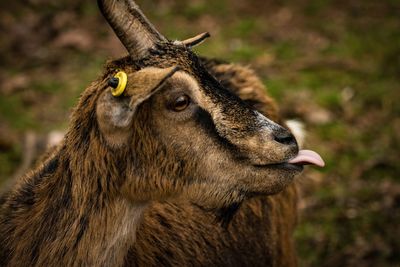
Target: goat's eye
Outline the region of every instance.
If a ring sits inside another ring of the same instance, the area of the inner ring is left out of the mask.
[[[179,112],[184,110],[189,106],[190,102],[190,98],[186,95],[183,95],[176,98],[173,103],[172,108],[174,111]]]

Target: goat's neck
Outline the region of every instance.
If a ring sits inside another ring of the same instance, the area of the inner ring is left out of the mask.
[[[139,223],[146,204],[142,203],[131,203],[117,194],[110,193],[115,186],[116,179],[111,173],[101,169],[89,160],[79,162],[69,158],[64,158],[58,153],[51,158],[36,172],[24,180],[16,187],[4,209],[5,213],[0,215],[0,244],[0,250],[4,249],[5,255],[9,264],[32,266],[118,266],[122,264],[126,253],[130,245],[134,242],[136,228]],[[80,168],[73,164],[82,164]]]

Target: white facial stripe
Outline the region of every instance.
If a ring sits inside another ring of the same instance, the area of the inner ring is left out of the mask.
[[[283,128],[282,127],[276,123],[269,119],[259,112],[258,111],[254,111],[257,117],[257,120],[261,127],[266,128],[271,131],[278,131]]]
[[[176,73],[171,79],[177,79],[184,82],[190,90],[194,99],[200,107],[208,111],[212,117],[218,132],[219,126],[219,122],[223,121],[229,124],[228,121],[224,120],[224,116],[219,106],[214,104],[212,101],[203,95],[200,89],[200,86],[196,80],[191,76],[184,72],[180,71]],[[258,111],[254,110],[257,120],[257,122],[260,128],[259,131],[269,137],[272,132],[278,131],[282,131],[282,126],[274,122],[266,117]]]
[[[191,76],[184,72],[180,71],[175,73],[172,79],[176,79],[183,80],[188,86],[192,92],[192,96],[199,106],[204,109],[211,113],[211,115],[218,129],[218,122],[223,121],[224,116],[219,106],[215,104],[202,94],[201,89],[200,91],[200,86],[196,80]],[[264,132],[267,134],[272,132],[281,130],[282,128],[281,126],[269,119],[259,112],[254,110],[257,118],[257,121],[260,127],[260,131]]]

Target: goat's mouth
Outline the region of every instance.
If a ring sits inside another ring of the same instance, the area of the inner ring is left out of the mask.
[[[264,165],[255,165],[255,167],[266,167],[273,168],[290,170],[297,171],[302,171],[304,167],[304,165],[314,165],[320,167],[324,167],[325,163],[321,156],[317,153],[311,150],[300,150],[297,155],[293,158],[287,161],[283,162]]]

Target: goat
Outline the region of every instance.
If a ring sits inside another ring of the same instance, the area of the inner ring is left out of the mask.
[[[107,65],[103,75],[83,92],[79,102],[72,114],[69,128],[62,142],[39,167],[22,178],[2,197],[0,211],[0,266],[94,266],[202,264],[209,265],[280,263],[295,264],[290,238],[295,218],[295,189],[291,182],[302,170],[304,164],[323,165],[323,161],[315,152],[299,150],[295,138],[289,131],[272,120],[278,121],[272,100],[262,93],[262,86],[254,75],[247,70],[239,67],[198,58],[190,49],[206,38],[208,33],[183,41],[169,41],[154,28],[132,0],[98,0],[100,10],[128,51],[130,56]],[[209,210],[217,211],[221,219],[227,222],[237,213],[229,228],[223,228],[209,221]],[[115,80],[116,72],[123,70],[128,81],[117,97],[114,93],[124,79]],[[279,194],[268,199],[260,196]],[[291,259],[279,259],[288,255]],[[167,246],[157,248],[161,243]],[[237,212],[242,202],[244,206]],[[270,115],[270,119],[261,114]]]

